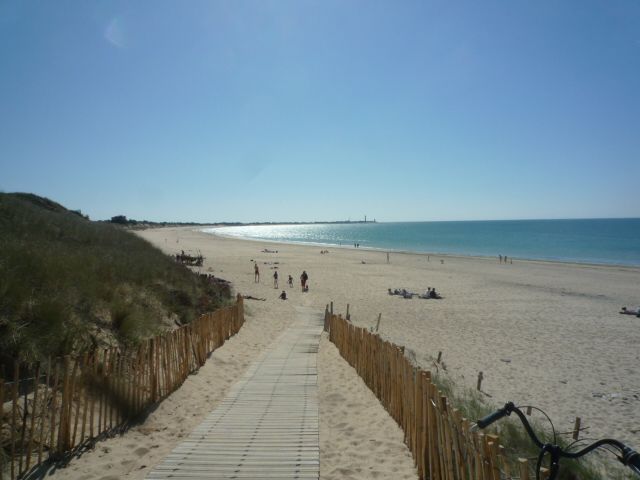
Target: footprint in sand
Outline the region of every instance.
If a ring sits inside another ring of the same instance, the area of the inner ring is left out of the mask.
[[[353,475],[354,471],[350,469],[342,468],[338,468],[333,471],[340,474],[340,477],[345,477],[351,475]]]
[[[141,457],[147,454],[149,451],[147,448],[141,447],[137,449],[133,452],[139,457]]]
[[[327,395],[324,400],[328,402],[335,403],[341,403],[344,401],[344,397],[341,394],[337,393],[334,393]]]

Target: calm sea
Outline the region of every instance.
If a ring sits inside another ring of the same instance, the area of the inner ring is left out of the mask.
[[[388,250],[479,256],[491,256],[506,255],[514,258],[604,264],[640,266],[640,219],[581,219],[573,220],[468,221],[326,224],[241,226],[206,229],[222,235],[280,242],[306,243],[331,246],[335,245],[352,246],[358,242],[361,248],[372,248]]]

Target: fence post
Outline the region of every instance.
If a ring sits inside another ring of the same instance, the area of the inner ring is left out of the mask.
[[[82,444],[84,441],[86,428],[86,424],[89,401],[89,390],[87,387],[87,379],[90,374],[89,361],[89,355],[85,353],[82,360],[81,377],[83,388],[83,410],[81,430],[79,444]],[[74,441],[75,439],[75,430],[74,432]]]
[[[49,453],[50,457],[55,457],[56,437],[55,433],[56,431],[56,415],[57,401],[59,381],[59,366],[57,358],[52,360],[53,362],[53,368],[54,374],[53,383],[53,387],[51,391],[52,401],[51,399],[50,418],[50,434]]]
[[[77,428],[80,404],[80,400],[79,399],[75,409],[75,419],[73,415],[75,400],[74,402],[77,372],[80,361],[77,355],[74,360],[74,364],[70,386],[69,403],[69,428],[68,432],[69,440],[69,449],[72,449],[75,445],[75,440]],[[71,426],[73,423],[73,431],[72,433]]]
[[[22,416],[21,421],[20,446],[18,476],[22,475],[23,471],[23,451],[24,447],[27,428],[28,406],[28,390],[29,389],[25,388],[23,398],[24,396],[24,403]],[[28,379],[25,377],[25,384],[28,383]],[[27,373],[29,368],[27,367]]]
[[[324,331],[327,332],[329,331],[329,318],[328,305],[326,305],[324,315]]]
[[[17,414],[18,392],[18,388],[20,380],[19,375],[20,371],[17,359],[14,363],[14,378],[12,396],[12,417],[11,440],[11,477],[12,479],[16,478],[15,469],[15,460],[14,462],[16,448],[15,441],[16,443],[15,435],[17,424]]]
[[[1,429],[4,419],[4,408],[3,410],[4,402],[4,380],[0,378],[0,427]],[[5,456],[0,454],[0,480],[4,479],[3,473],[4,469],[4,462]]]
[[[529,480],[529,469],[528,460],[524,458],[518,458],[519,467],[520,473],[520,479],[523,480]]]
[[[501,465],[503,471],[507,478],[511,478],[511,474],[510,467],[508,460],[507,460],[504,446],[500,445],[499,444],[499,449],[500,455],[499,453],[500,467]]]
[[[61,454],[69,449],[69,398],[68,400],[70,387],[69,384],[69,371],[70,359],[69,355],[65,355],[63,363],[63,374],[61,398],[60,423],[58,433],[58,438],[57,453]]]
[[[152,405],[157,401],[157,374],[155,366],[155,338],[151,338],[149,342],[149,354],[150,376],[150,397]]]
[[[572,435],[574,440],[578,440],[580,429],[581,423],[581,419],[580,417],[576,417],[573,431],[573,435]]]
[[[30,466],[31,460],[31,455],[33,443],[34,432],[36,412],[37,408],[38,392],[38,386],[40,371],[40,363],[38,363],[36,367],[34,382],[34,393],[33,406],[30,425],[28,441],[26,460],[25,471],[28,471]],[[2,402],[0,398],[0,410],[2,407]],[[26,409],[25,411],[25,419],[26,417]]]

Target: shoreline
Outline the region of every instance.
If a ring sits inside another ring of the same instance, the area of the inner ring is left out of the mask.
[[[388,249],[377,247],[366,246],[355,248],[351,246],[338,244],[280,240],[274,240],[222,234],[213,232],[208,232],[201,229],[191,229],[194,231],[227,239],[254,242],[263,243],[270,243],[280,245],[294,245],[305,246],[338,248],[346,250],[361,251],[370,251],[383,253],[440,257],[460,259],[497,260],[497,256],[454,253],[425,252],[419,251]],[[602,263],[594,263],[554,259],[527,258],[525,257],[508,257],[519,262],[583,266],[588,267],[595,267],[616,268],[640,270],[640,265],[630,264]],[[210,226],[211,229],[226,228],[223,226]],[[175,228],[181,228],[190,229],[189,227],[172,227]],[[172,228],[170,227],[160,227],[163,228]]]

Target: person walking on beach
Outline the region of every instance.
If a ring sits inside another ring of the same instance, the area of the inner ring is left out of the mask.
[[[293,277],[290,275],[288,275],[288,285],[291,287],[293,287]]]
[[[258,266],[257,261],[254,265],[254,283],[259,283],[260,279],[259,267]]]
[[[306,271],[303,271],[300,277],[301,281],[301,286],[303,292],[305,289],[308,278],[308,273],[307,275]]]
[[[278,273],[279,272],[275,271],[273,276],[274,280],[274,288],[277,289],[278,287]]]

